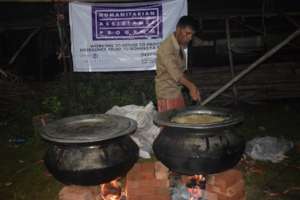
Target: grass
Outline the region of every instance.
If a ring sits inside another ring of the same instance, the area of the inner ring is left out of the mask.
[[[58,199],[57,195],[63,185],[49,175],[42,161],[44,154],[48,144],[41,140],[38,133],[32,127],[31,119],[38,111],[29,106],[30,109],[22,109],[8,115],[0,118],[1,139],[0,144],[0,154],[2,161],[0,167],[0,189],[1,199],[10,200],[41,200],[53,200]],[[254,161],[248,158],[238,166],[242,170],[246,182],[247,200],[264,200],[268,199],[281,200],[293,200],[300,199],[300,191],[294,188],[300,186],[300,175],[299,171],[300,165],[300,150],[293,149],[289,152],[286,160],[276,164],[269,162]],[[251,139],[257,136],[268,136],[283,137],[292,140],[295,144],[299,144],[300,116],[300,109],[299,100],[291,101],[265,102],[261,104],[253,105],[241,105],[241,108],[245,115],[245,120],[238,128],[239,132],[244,135],[247,140]],[[27,142],[18,145],[8,142],[9,138],[23,136]],[[124,103],[128,100],[121,99]]]
[[[30,199],[32,200],[37,199],[57,199],[57,194],[62,185],[50,176],[48,176],[44,165],[42,159],[47,146],[37,135],[32,128],[31,121],[16,118],[12,119],[5,119],[8,120],[7,125],[1,127],[1,142],[0,153],[2,160],[0,167],[1,174],[0,175],[0,189],[1,199],[13,200]],[[8,142],[10,138],[15,138],[20,137],[25,138],[25,143],[17,144]]]
[[[0,167],[1,172],[2,172],[0,177],[1,183],[0,191],[2,199],[56,199],[57,193],[59,190],[61,184],[60,184],[51,177],[47,176],[47,171],[44,166],[42,160],[43,155],[45,150],[45,146],[41,144],[34,144],[29,143],[18,145],[10,144],[2,145],[1,150],[2,163],[3,163]]]
[[[263,200],[267,199],[288,200],[300,199],[300,175],[299,171],[300,167],[300,151],[295,148],[287,153],[287,157],[284,161],[275,164],[270,162],[266,162],[250,160],[251,164],[241,164],[241,168],[243,171],[246,183],[247,195],[247,200]],[[245,119],[244,123],[239,128],[239,130],[248,140],[255,137],[271,136],[278,137],[282,137],[293,141],[296,146],[299,145],[300,137],[299,133],[300,127],[299,120],[300,122],[300,107],[297,101],[281,101],[277,102],[267,102],[253,106],[244,106]]]

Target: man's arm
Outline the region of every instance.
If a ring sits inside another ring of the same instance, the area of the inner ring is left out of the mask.
[[[196,101],[200,101],[201,99],[200,93],[199,90],[195,84],[189,80],[187,78],[184,74],[179,80],[179,82],[183,85],[188,88],[190,96],[191,96],[192,100]]]
[[[168,72],[174,81],[179,83],[188,88],[191,98],[195,101],[201,101],[199,89],[195,86],[195,84],[190,81],[184,74],[180,69],[179,65],[182,63],[179,63],[177,58],[175,54],[171,52],[164,49],[165,50],[158,50],[157,57],[165,67]]]

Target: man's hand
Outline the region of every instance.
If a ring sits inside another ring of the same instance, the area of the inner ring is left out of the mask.
[[[189,93],[193,101],[198,101],[196,102],[201,101],[201,98],[199,89],[193,84],[193,86],[190,90],[189,88]]]
[[[180,78],[179,82],[183,85],[188,88],[189,92],[190,95],[193,101],[200,101],[201,99],[200,93],[199,90],[194,83],[193,83],[184,76],[186,75],[184,75]]]

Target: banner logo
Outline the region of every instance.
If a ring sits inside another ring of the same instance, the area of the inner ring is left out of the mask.
[[[162,38],[163,35],[162,30],[162,7],[161,3],[154,3],[156,4],[147,5],[124,7],[118,7],[96,6],[92,6],[92,28],[93,40],[116,40],[149,39],[155,39]]]

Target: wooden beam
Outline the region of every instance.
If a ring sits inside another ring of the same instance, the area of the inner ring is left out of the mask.
[[[0,74],[6,77],[7,77],[7,73],[6,75],[5,71],[3,71],[0,67]]]
[[[289,16],[285,14],[284,15],[284,16],[288,22],[289,22],[295,26],[297,28],[299,28],[300,26],[298,22],[296,20]]]
[[[280,49],[287,44],[293,39],[299,35],[300,33],[300,29],[299,29],[293,33],[280,43],[274,47],[261,57],[252,64],[247,68],[240,73],[215,92],[202,102],[201,105],[205,105],[212,100],[222,93],[227,89],[233,85],[234,83],[238,81],[247,74],[255,68],[264,61],[270,57],[274,54]]]
[[[234,78],[235,75],[234,64],[232,52],[231,43],[230,26],[230,19],[228,18],[226,18],[225,21],[226,34],[227,46],[229,61],[230,66],[230,70],[232,78]],[[237,103],[237,98],[238,94],[237,93],[237,89],[235,85],[233,84],[232,90],[233,92],[233,98],[236,105]]]

